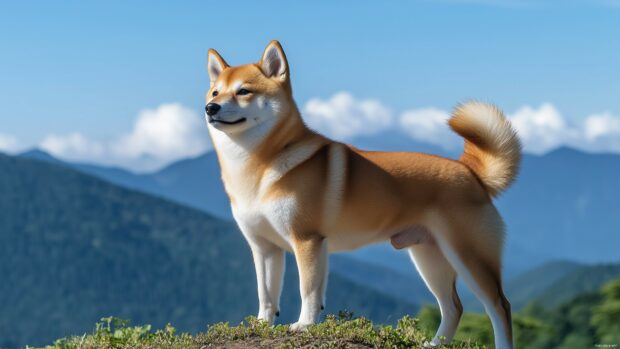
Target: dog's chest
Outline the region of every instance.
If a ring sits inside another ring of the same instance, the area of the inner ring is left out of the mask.
[[[259,238],[265,239],[287,250],[291,250],[291,230],[292,220],[297,209],[297,205],[294,199],[282,197],[274,200],[262,201],[257,198],[242,200],[236,200],[233,206],[233,214],[236,221],[246,238],[250,239]]]
[[[275,198],[269,198],[268,191],[272,180],[269,175],[258,179],[255,173],[246,170],[238,173],[232,172],[224,180],[227,191],[231,197],[233,216],[246,238],[251,239],[258,237],[265,239],[285,249],[290,250],[290,241],[291,227],[299,205],[293,196],[282,196]]]
[[[312,140],[303,142],[291,147],[284,151],[267,164],[254,164],[251,155],[246,152],[245,148],[231,142],[227,139],[216,139],[222,155],[220,162],[222,167],[224,183],[231,200],[234,217],[246,237],[250,239],[256,236],[266,239],[290,251],[290,239],[293,223],[300,209],[300,204],[293,194],[288,195],[284,194],[274,197],[272,190],[275,184],[292,169],[313,155],[322,145],[321,141]]]

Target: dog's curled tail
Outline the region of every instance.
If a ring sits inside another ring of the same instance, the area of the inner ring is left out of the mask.
[[[465,138],[464,151],[459,160],[470,168],[479,178],[491,196],[496,196],[503,191],[512,183],[516,176],[519,168],[521,156],[521,144],[516,132],[509,121],[499,109],[492,105],[479,102],[468,102],[458,106],[448,122],[453,131]]]

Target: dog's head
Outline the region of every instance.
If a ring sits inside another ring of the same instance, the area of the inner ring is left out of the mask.
[[[214,49],[210,49],[208,55],[208,71],[210,79],[210,88],[206,96],[206,117],[209,124],[216,129],[226,133],[240,133],[267,122],[274,123],[289,112],[293,104],[291,89],[288,63],[284,52],[279,42],[274,40],[266,48],[259,62],[254,64],[248,64],[234,67],[230,67],[226,62]]]

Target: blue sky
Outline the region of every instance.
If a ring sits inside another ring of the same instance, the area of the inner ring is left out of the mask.
[[[547,102],[568,124],[580,125],[591,114],[606,115],[616,127],[620,113],[620,2],[611,1],[386,1],[381,3],[358,1],[249,1],[221,2],[199,1],[119,1],[13,2],[0,4],[0,108],[0,135],[12,139],[14,149],[37,145],[51,135],[63,137],[76,133],[96,143],[131,136],[140,115],[167,105],[176,105],[201,116],[204,92],[208,84],[205,67],[207,49],[214,46],[232,65],[258,60],[265,45],[273,38],[281,41],[288,56],[296,99],[301,109],[313,98],[326,103],[340,91],[346,91],[355,101],[374,100],[395,115],[411,110],[430,108],[446,111],[460,101],[475,98],[496,103],[509,113],[515,113],[529,105],[535,115]]]

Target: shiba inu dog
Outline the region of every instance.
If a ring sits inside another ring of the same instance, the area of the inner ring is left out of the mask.
[[[448,126],[464,138],[464,152],[458,161],[422,153],[366,151],[328,139],[306,127],[292,97],[289,66],[283,49],[277,41],[271,41],[258,63],[232,67],[212,48],[207,55],[210,87],[206,96],[206,115],[208,126],[221,167],[223,181],[230,200],[234,217],[251,248],[256,269],[259,303],[258,317],[271,323],[278,314],[286,250],[294,254],[299,270],[302,304],[300,318],[289,329],[302,330],[316,322],[324,304],[329,252],[354,249],[369,244],[388,241],[397,249],[407,249],[417,269],[439,303],[442,319],[436,334],[428,346],[435,346],[452,339],[461,316],[462,308],[455,286],[456,275],[461,277],[484,305],[494,327],[496,348],[512,348],[511,312],[509,303],[502,291],[500,265],[505,226],[491,199],[510,185],[517,173],[521,155],[520,141],[508,120],[493,106],[476,102],[465,103],[456,108]]]

